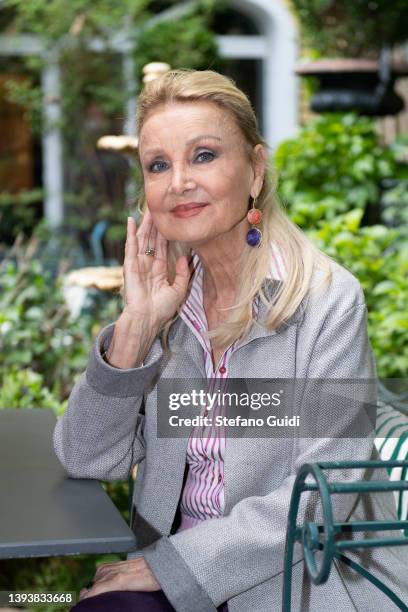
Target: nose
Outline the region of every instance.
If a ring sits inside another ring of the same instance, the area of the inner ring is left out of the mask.
[[[191,170],[184,164],[173,164],[173,166],[170,175],[169,193],[176,194],[180,194],[188,190],[196,188],[195,182],[190,174]]]

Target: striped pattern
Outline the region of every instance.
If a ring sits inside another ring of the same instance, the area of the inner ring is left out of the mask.
[[[188,444],[187,455],[188,474],[182,493],[180,502],[181,520],[180,531],[193,527],[202,521],[222,516],[224,511],[224,461],[226,449],[226,440],[221,427],[194,428]],[[209,393],[222,392],[225,387],[225,381],[228,377],[229,361],[236,347],[236,341],[226,349],[215,369],[213,365],[211,345],[206,333],[208,329],[206,317],[203,307],[203,268],[198,255],[194,253],[193,258],[194,274],[190,292],[181,310],[180,315],[201,344],[202,348]],[[285,279],[286,271],[281,252],[277,245],[270,243],[271,263],[268,276],[281,280]],[[215,405],[211,413],[212,418],[222,413],[222,406]],[[254,299],[253,314],[255,319],[258,314],[258,300]],[[204,407],[201,415],[209,414]]]
[[[408,460],[408,416],[398,411],[390,405],[379,402],[379,406],[377,414],[376,433],[375,444],[382,460]],[[408,520],[408,491],[402,491],[400,492],[393,492],[396,498],[398,519],[402,520]],[[408,480],[407,468],[392,468],[388,470],[390,480],[395,481],[404,480]],[[406,530],[404,535],[408,535],[408,530]]]

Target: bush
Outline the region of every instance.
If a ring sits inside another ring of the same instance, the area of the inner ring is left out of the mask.
[[[11,374],[16,370],[28,370],[41,376],[42,383],[56,398],[63,399],[68,396],[76,373],[85,369],[89,351],[88,343],[91,335],[90,320],[81,319],[73,321],[61,291],[61,281],[53,279],[50,272],[45,270],[40,260],[32,258],[32,242],[31,247],[23,251],[17,259],[7,258],[0,264],[0,363],[3,378],[8,371],[8,387],[13,383],[14,390],[21,378]],[[21,401],[24,402],[24,384],[21,388]],[[38,400],[40,396],[36,392],[32,398]],[[15,396],[14,401],[19,402]]]
[[[384,44],[404,43],[407,37],[405,24],[408,19],[408,6],[405,0],[376,0],[371,2],[366,0],[300,0],[290,0],[291,5],[298,17],[305,43],[322,55],[329,56],[357,57],[373,55],[377,56]]]
[[[368,310],[368,326],[370,339],[377,362],[378,376],[382,378],[405,378],[408,373],[408,344],[406,340],[408,332],[408,243],[402,246],[399,240],[400,230],[389,228],[383,225],[360,227],[363,210],[356,210],[337,217],[334,221],[324,223],[317,230],[308,230],[308,234],[318,247],[355,275],[359,280],[364,291]]]
[[[381,183],[383,179],[398,176],[404,172],[406,165],[400,162],[395,150],[381,145],[372,120],[351,114],[327,114],[319,116],[302,128],[297,136],[280,144],[275,153],[275,164],[280,176],[279,185],[279,193],[287,208],[292,220],[303,228],[314,227],[322,220],[334,220],[337,215],[356,208],[366,211],[368,215],[375,218],[380,214]]]
[[[11,245],[21,232],[29,236],[38,212],[38,205],[41,201],[44,193],[40,190],[31,190],[29,191],[22,191],[17,194],[13,194],[5,192],[0,192],[0,244]]]
[[[275,164],[279,173],[278,189],[291,219],[304,230],[320,249],[353,273],[359,280],[364,290],[369,314],[368,322],[370,339],[372,344],[380,377],[406,377],[408,372],[408,346],[406,340],[408,329],[408,240],[408,219],[404,205],[407,195],[407,180],[408,167],[406,163],[407,143],[403,137],[390,147],[381,145],[372,120],[351,114],[328,114],[319,116],[301,129],[297,137],[284,142],[275,151]]]
[[[10,367],[3,370],[0,392],[0,408],[48,408],[53,410],[57,416],[62,415],[67,405],[67,401],[62,402],[44,385],[44,377],[40,374],[28,368],[20,370],[14,367]]]
[[[225,2],[210,0],[204,2],[200,0],[187,13],[176,21],[163,21],[143,30],[136,35],[136,45],[134,51],[134,57],[138,79],[142,83],[143,76],[142,67],[152,61],[164,61],[170,64],[172,68],[189,68],[202,70],[211,68],[218,71],[222,69],[223,63],[218,53],[218,48],[214,34],[211,30],[211,19],[215,11],[225,7]]]
[[[398,227],[405,228],[408,235],[408,180],[401,180],[385,191],[384,191],[381,203],[383,209],[382,216],[387,225]]]

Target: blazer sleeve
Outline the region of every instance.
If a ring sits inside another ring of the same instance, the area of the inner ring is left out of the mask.
[[[142,367],[123,370],[112,367],[102,358],[102,354],[109,346],[114,330],[115,322],[100,331],[91,350],[86,371],[80,375],[71,392],[65,413],[57,422],[53,436],[55,453],[70,477],[109,480],[127,480],[134,465],[142,460],[145,454],[143,435],[144,417],[142,410],[144,393],[150,386],[158,371],[163,353],[159,339],[155,340]]]
[[[145,558],[170,601],[178,612],[188,612],[191,608],[191,593],[195,596],[194,609],[211,612],[223,602],[283,572],[286,528],[290,498],[297,470],[302,464],[311,462],[348,459],[370,460],[374,438],[338,438],[298,439],[291,465],[291,472],[277,489],[264,496],[255,496],[243,499],[234,506],[229,514],[219,518],[206,521],[194,528],[161,538],[143,550]],[[339,308],[338,304],[324,317],[320,316],[319,332],[314,340],[309,363],[308,378],[375,378],[375,366],[367,335],[367,313],[360,289],[356,294],[352,307]],[[322,521],[317,492],[302,493],[298,517],[299,523],[312,519]],[[338,495],[333,498],[334,520],[347,521],[356,500],[356,495]],[[363,477],[363,470],[336,470],[333,480],[354,481]],[[300,546],[295,547],[294,563],[302,558]],[[179,578],[174,581],[174,567],[178,570]],[[268,457],[259,457],[259,461],[267,461]]]

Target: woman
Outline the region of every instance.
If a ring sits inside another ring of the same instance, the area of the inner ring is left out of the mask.
[[[139,160],[143,174],[143,221],[137,230],[133,219],[128,220],[124,266],[123,311],[118,320],[101,331],[92,350],[88,366],[74,386],[67,411],[57,425],[54,438],[57,455],[71,477],[112,480],[127,479],[134,466],[138,465],[133,501],[132,525],[139,548],[122,563],[100,565],[92,585],[81,591],[81,600],[74,610],[149,610],[259,612],[280,609],[285,534],[289,500],[296,472],[302,463],[338,459],[370,459],[373,445],[371,438],[229,437],[225,430],[204,425],[189,428],[191,435],[178,438],[157,435],[158,385],[168,379],[205,379],[214,384],[227,379],[300,379],[375,378],[374,364],[367,336],[365,299],[357,279],[317,250],[279,208],[267,172],[267,146],[258,132],[256,118],[247,97],[227,78],[212,71],[174,70],[147,84],[138,101]],[[381,604],[384,610],[395,608],[366,582],[344,567],[335,566],[326,584],[315,588],[304,577],[304,566],[299,550],[293,570],[293,609],[312,610],[366,610]],[[360,561],[367,564],[404,599],[408,591],[402,550],[365,551]],[[334,502],[336,520],[387,518],[395,514],[391,497],[372,494],[369,506],[363,499],[341,495]],[[310,493],[304,496],[298,522],[308,516],[320,516],[316,498]],[[336,479],[365,478],[358,470],[336,473]],[[329,419],[337,423],[339,415],[329,411]]]

